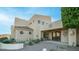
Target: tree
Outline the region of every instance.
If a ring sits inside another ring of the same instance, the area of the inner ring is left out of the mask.
[[[79,7],[62,7],[61,10],[61,17],[63,24],[64,28],[79,28]]]

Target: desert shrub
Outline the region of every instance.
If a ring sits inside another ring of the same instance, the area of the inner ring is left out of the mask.
[[[28,45],[33,45],[34,43],[30,40],[28,43]]]
[[[10,42],[16,42],[16,41],[13,37],[12,39],[11,37]]]
[[[37,43],[39,43],[41,41],[38,39],[34,40],[32,40],[32,42]]]
[[[12,38],[13,39],[6,39],[1,42],[3,43],[7,43],[5,44],[12,43],[16,42],[16,40]]]
[[[29,43],[29,40],[27,40],[23,43],[26,45],[30,44]]]
[[[35,39],[31,40],[31,41],[35,43],[37,41]]]
[[[40,41],[44,41],[42,37]]]
[[[5,44],[11,43],[10,40],[6,39],[5,41],[4,39],[2,43],[7,43]]]

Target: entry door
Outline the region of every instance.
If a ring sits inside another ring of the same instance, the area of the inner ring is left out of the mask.
[[[59,31],[56,31],[52,32],[52,40],[56,41],[60,41],[61,39],[61,32]]]

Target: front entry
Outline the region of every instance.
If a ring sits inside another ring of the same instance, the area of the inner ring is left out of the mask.
[[[60,41],[61,39],[61,32],[59,31],[53,31],[52,34],[52,40],[56,41]]]
[[[43,37],[43,40],[50,40],[57,41],[61,41],[61,31],[49,31],[45,32],[41,32],[43,33],[42,39]]]

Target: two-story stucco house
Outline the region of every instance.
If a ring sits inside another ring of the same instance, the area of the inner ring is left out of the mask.
[[[51,21],[51,17],[49,16],[39,15],[35,15],[31,17],[28,21],[15,17],[15,21],[13,26],[12,24],[11,31],[12,29],[11,34],[11,38],[15,38],[17,42],[18,41],[24,41],[28,40],[39,39],[48,40],[55,41],[70,45],[71,46],[75,46],[79,44],[79,31],[74,29],[64,29],[63,26],[62,21],[60,20],[53,22]]]

